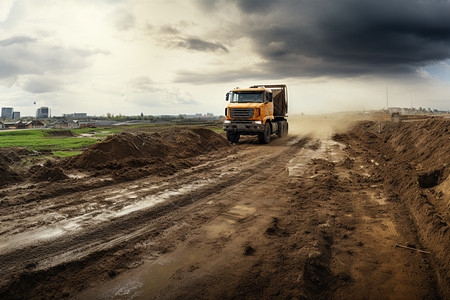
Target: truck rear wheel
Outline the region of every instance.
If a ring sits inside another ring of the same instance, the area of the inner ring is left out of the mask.
[[[264,132],[260,133],[258,133],[258,140],[260,144],[266,144],[270,142],[271,130],[270,125],[271,124],[267,121],[264,128]]]
[[[279,138],[284,137],[288,134],[288,124],[286,120],[281,120],[283,121],[277,121],[278,125],[278,130],[277,135]]]
[[[232,143],[236,143],[238,142],[240,138],[240,134],[236,132],[228,131],[227,130],[226,134],[228,141]]]
[[[284,121],[277,121],[278,127],[277,137],[280,138],[284,136],[285,134],[285,126]]]

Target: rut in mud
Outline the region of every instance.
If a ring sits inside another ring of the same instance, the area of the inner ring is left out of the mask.
[[[336,125],[326,128],[318,135],[294,134],[282,139],[275,139],[268,145],[258,145],[255,139],[245,138],[237,145],[229,146],[224,138],[209,131],[159,133],[162,152],[147,143],[148,136],[117,136],[100,145],[76,159],[48,165],[46,169],[61,168],[67,177],[55,182],[42,181],[45,177],[7,186],[1,190],[0,266],[2,270],[0,298],[43,298],[112,299],[135,298],[142,299],[263,298],[334,299],[349,298],[388,298],[439,299],[448,296],[449,262],[448,228],[449,180],[448,174],[449,144],[449,120],[430,120],[399,124],[367,122],[359,123],[349,131],[336,131]],[[147,146],[147,153],[120,156],[121,141],[125,141],[125,154]],[[102,159],[88,160],[98,151],[103,151]],[[113,155],[109,150],[119,155],[103,161],[104,156]],[[404,245],[424,252],[401,248],[395,245]],[[416,148],[410,144],[414,143],[427,146]]]

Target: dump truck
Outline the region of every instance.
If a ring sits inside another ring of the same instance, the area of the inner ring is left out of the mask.
[[[259,143],[266,144],[270,142],[271,135],[275,134],[279,137],[285,137],[288,133],[288,124],[287,120],[288,106],[288,98],[287,87],[284,83],[277,85],[255,85],[245,89],[237,88],[232,90],[226,94],[226,99],[229,103],[225,110],[225,120],[222,128],[226,131],[227,139],[232,143],[237,143],[242,135],[257,135]]]

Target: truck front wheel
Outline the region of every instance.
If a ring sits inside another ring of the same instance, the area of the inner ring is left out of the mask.
[[[228,141],[232,143],[236,143],[238,142],[240,138],[240,134],[236,132],[228,131],[227,130],[226,134]]]
[[[271,124],[267,121],[264,128],[264,132],[260,133],[258,133],[258,140],[260,144],[266,144],[270,142],[271,130],[270,125]]]

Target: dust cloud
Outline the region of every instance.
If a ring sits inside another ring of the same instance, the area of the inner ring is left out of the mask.
[[[322,139],[330,139],[334,133],[343,133],[350,129],[352,125],[359,121],[368,119],[369,117],[363,114],[358,114],[340,113],[342,114],[312,115],[291,115],[288,120],[289,124],[289,133],[295,135],[302,135]]]

